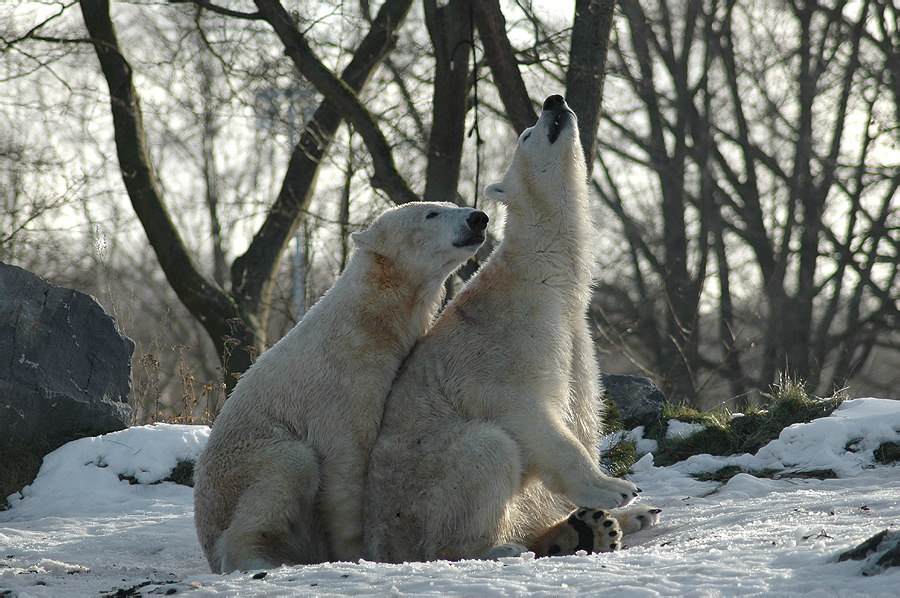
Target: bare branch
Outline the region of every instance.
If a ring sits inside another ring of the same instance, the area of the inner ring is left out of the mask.
[[[233,293],[239,301],[253,303],[253,311],[262,307],[271,291],[271,283],[288,242],[300,225],[312,196],[319,168],[342,121],[342,115],[327,97],[315,112],[302,134],[299,142],[292,153],[280,192],[267,217],[245,254],[236,259],[232,267]],[[342,73],[342,80],[357,93],[362,90],[393,47],[397,33],[404,23],[413,0],[388,0],[383,3],[366,36],[357,49],[352,60]]]
[[[200,7],[221,15],[236,18],[248,20],[263,20],[262,14],[258,11],[251,13],[246,13],[225,8],[214,4],[205,0],[167,0],[171,4],[194,4]]]
[[[2,40],[7,50],[15,44],[28,39],[34,39],[44,41],[56,41],[55,38],[47,38],[37,35],[38,31],[50,23],[64,14],[66,10],[77,4],[77,0],[73,0],[67,4],[61,4],[60,8],[58,12],[46,18],[40,23],[36,25],[24,34],[12,40]],[[63,42],[68,40],[59,40]]]
[[[286,54],[291,58],[302,75],[314,85],[354,127],[361,136],[372,157],[375,171],[372,181],[373,186],[382,189],[397,204],[418,201],[419,197],[414,193],[397,170],[393,160],[392,150],[373,117],[362,104],[353,89],[328,69],[318,58],[312,50],[288,13],[277,0],[256,0],[257,5],[284,45]]]

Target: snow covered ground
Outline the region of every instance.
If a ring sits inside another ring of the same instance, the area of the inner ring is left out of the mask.
[[[900,596],[900,567],[876,575],[862,576],[866,561],[837,562],[837,556],[884,529],[900,530],[900,467],[876,465],[871,452],[883,441],[900,442],[900,401],[860,399],[844,403],[832,416],[789,428],[755,455],[728,457],[697,456],[670,467],[654,467],[650,453],[637,463],[632,478],[643,490],[642,500],[664,508],[660,526],[631,536],[630,547],[617,553],[536,559],[531,554],[494,562],[467,561],[386,565],[366,561],[289,567],[262,573],[210,575],[193,530],[191,489],[169,482],[159,483],[180,460],[196,458],[207,439],[207,427],[158,424],[75,441],[47,456],[35,482],[10,500],[13,508],[0,514],[0,597],[177,595],[206,596],[577,596]],[[740,474],[724,484],[697,481],[687,474],[715,470],[732,463],[750,470],[775,469],[791,474],[776,480]],[[833,469],[840,477],[826,480],[793,476],[804,471]]]

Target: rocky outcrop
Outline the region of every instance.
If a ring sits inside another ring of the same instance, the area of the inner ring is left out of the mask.
[[[131,387],[131,359],[134,349],[133,341],[118,331],[114,321],[91,296],[54,285],[18,267],[0,263],[0,448],[62,438],[100,434],[123,429],[131,423],[132,411],[127,402]]]
[[[602,382],[608,392],[608,399],[614,403],[620,413],[620,419],[628,425],[637,425],[648,424],[661,418],[666,399],[663,393],[653,385],[650,379],[638,376],[609,374],[603,373]]]
[[[862,561],[861,573],[865,576],[877,575],[890,568],[900,566],[900,530],[890,529],[885,529],[852,549],[838,555],[838,561],[842,562],[847,560]]]

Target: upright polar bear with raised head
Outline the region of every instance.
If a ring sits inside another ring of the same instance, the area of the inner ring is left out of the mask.
[[[369,558],[391,562],[507,556],[530,549],[541,555],[617,549],[620,534],[618,522],[605,510],[629,504],[639,491],[633,483],[604,475],[599,468],[597,446],[601,391],[586,316],[590,292],[590,217],[588,212],[586,169],[574,114],[560,96],[550,96],[536,125],[522,133],[503,181],[486,188],[487,196],[506,204],[507,218],[503,241],[484,266],[455,297],[405,362],[387,400],[382,426],[370,458],[366,496],[366,544]],[[635,516],[655,518],[649,509]],[[583,507],[560,521],[575,506]],[[619,512],[623,520],[634,514]]]
[[[374,221],[368,229],[352,236],[356,248],[345,270],[332,287],[285,337],[262,355],[240,379],[215,422],[195,472],[195,522],[199,540],[213,572],[225,572],[363,557],[362,514],[366,459],[377,432],[388,390],[402,361],[433,319],[442,300],[445,279],[481,246],[488,218],[483,212],[441,203],[417,203],[389,210]]]

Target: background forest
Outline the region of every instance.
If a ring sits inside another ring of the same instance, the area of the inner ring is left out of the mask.
[[[490,212],[494,239],[502,238],[502,214],[478,195],[501,176],[518,133],[532,124],[545,96],[562,92],[577,114],[589,163],[596,220],[596,289],[591,315],[604,371],[648,375],[677,403],[742,410],[786,376],[796,376],[822,397],[847,386],[849,395],[900,398],[900,255],[900,13],[891,0],[574,0],[421,0],[162,1],[162,0],[3,3],[0,18],[0,260],[96,296],[137,344],[133,365],[137,419],[211,420],[241,371],[282,335],[331,284],[351,251],[348,236],[386,207],[420,198],[477,206]]]

